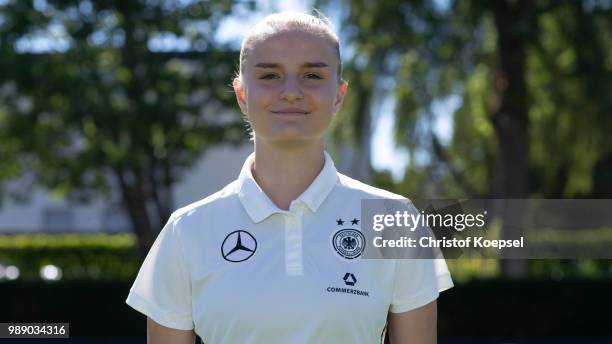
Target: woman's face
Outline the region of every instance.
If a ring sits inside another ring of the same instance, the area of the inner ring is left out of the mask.
[[[241,83],[239,79],[234,80],[234,88],[242,112],[247,115],[255,132],[256,140],[265,140],[271,143],[303,143],[322,140],[333,116],[340,109],[347,87],[345,82],[340,85],[337,78],[338,58],[331,43],[324,38],[302,31],[290,31],[277,34],[255,43],[246,59]]]

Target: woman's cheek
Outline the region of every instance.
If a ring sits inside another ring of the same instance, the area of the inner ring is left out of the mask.
[[[273,97],[276,91],[276,87],[273,85],[257,85],[257,87],[254,87],[252,94],[253,98],[257,101],[265,99],[269,99]]]

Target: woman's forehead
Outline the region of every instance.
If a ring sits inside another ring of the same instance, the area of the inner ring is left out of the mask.
[[[251,52],[247,58],[247,64],[253,66],[264,63],[269,64],[308,64],[323,63],[330,66],[334,64],[337,59],[333,44],[328,38],[310,32],[293,30],[264,36],[253,43]]]

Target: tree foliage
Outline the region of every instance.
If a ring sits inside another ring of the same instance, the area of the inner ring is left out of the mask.
[[[141,241],[141,251],[145,252],[172,209],[171,187],[208,145],[225,141],[238,142],[244,137],[243,123],[237,112],[228,110],[233,101],[229,85],[237,56],[235,52],[215,42],[216,30],[222,18],[232,11],[234,4],[226,0],[181,2],[160,0],[132,1],[38,0],[34,1],[7,1],[2,6],[2,23],[0,27],[1,132],[2,142],[0,151],[12,150],[29,156],[38,180],[58,193],[89,196],[103,192],[112,197],[112,190],[120,190],[119,196]],[[10,165],[0,170],[9,171],[16,169]]]
[[[349,64],[361,64],[379,78],[391,77],[395,105],[396,141],[409,150],[411,157],[405,180],[398,185],[405,194],[423,196],[430,195],[491,197],[508,195],[523,187],[514,182],[513,174],[525,173],[523,196],[556,197],[584,197],[609,195],[612,190],[603,170],[612,160],[612,147],[606,138],[612,129],[612,62],[612,20],[612,4],[604,1],[497,1],[493,2],[377,1],[346,0],[342,6],[341,30],[354,53]],[[513,118],[523,122],[525,150],[511,154],[526,161],[523,171],[514,171],[511,162],[499,166],[504,157],[504,149],[514,149],[520,140],[517,131],[503,137],[499,126]],[[452,136],[448,142],[442,140],[434,128],[439,113],[435,108],[452,98],[460,100],[457,108],[452,110]],[[421,174],[436,188],[425,188],[423,183],[412,183]],[[377,56],[382,63],[373,63],[372,56]],[[497,184],[512,181],[504,188]],[[511,113],[507,120],[498,116]]]
[[[342,26],[354,51],[352,62],[366,66],[374,75],[392,77],[397,142],[410,151],[410,162],[404,180],[394,185],[397,192],[413,197],[524,198],[531,196],[553,198],[562,197],[611,197],[612,144],[607,138],[612,130],[612,39],[612,4],[608,1],[501,0],[497,1],[381,1],[345,0],[342,13]],[[458,109],[450,109],[453,127],[452,137],[444,143],[434,128],[440,114],[436,109],[454,99],[460,99]],[[528,270],[525,261],[503,261],[503,270],[510,275],[522,275]],[[354,127],[366,123],[360,119],[369,116],[370,108],[360,108],[366,115],[353,116]],[[376,88],[358,92],[358,99],[370,99]],[[382,174],[376,179],[386,186],[390,184],[389,176]]]

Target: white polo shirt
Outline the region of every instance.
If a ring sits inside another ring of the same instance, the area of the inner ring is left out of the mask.
[[[329,155],[325,152],[325,165],[319,175],[302,195],[292,202],[288,211],[279,209],[258,186],[251,173],[254,153],[246,160],[238,179],[213,195],[174,212],[154,243],[143,264],[126,300],[129,305],[164,326],[184,330],[193,330],[207,343],[380,343],[388,312],[405,312],[424,305],[436,299],[441,291],[454,286],[444,260],[408,259],[363,259],[353,250],[355,242],[348,241],[348,253],[336,244],[349,233],[360,231],[361,199],[402,198],[397,195],[369,186],[338,173]]]

